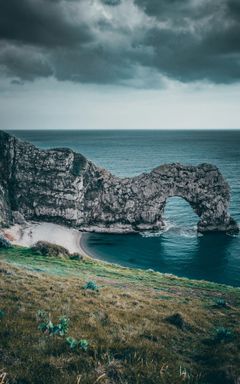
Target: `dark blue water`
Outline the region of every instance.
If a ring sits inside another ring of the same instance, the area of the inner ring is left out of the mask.
[[[240,223],[240,131],[148,131],[67,131],[13,131],[17,137],[30,141],[41,148],[60,147],[69,147],[76,151],[80,152],[100,166],[106,168],[116,175],[121,176],[131,176],[148,171],[163,163],[179,162],[187,164],[196,164],[207,162],[217,165],[231,186],[232,197],[230,210],[233,217]],[[102,259],[127,266],[151,269],[187,277],[208,280],[240,286],[240,236],[234,237],[222,234],[199,236],[196,231],[197,217],[186,202],[180,198],[170,198],[164,213],[168,224],[166,231],[153,234],[147,233],[140,235],[113,235],[95,234],[85,235],[85,246],[89,252]]]

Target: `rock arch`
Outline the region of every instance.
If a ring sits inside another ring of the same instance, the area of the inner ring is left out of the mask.
[[[29,143],[23,142],[3,132],[0,132],[0,223],[8,226],[16,215],[12,211],[18,211],[28,219],[43,220],[65,224],[82,230],[104,232],[127,232],[158,229],[164,227],[163,214],[166,201],[170,196],[180,196],[188,202],[199,217],[198,230],[202,232],[221,231],[238,231],[238,226],[228,213],[228,209],[230,198],[230,188],[216,166],[208,164],[193,166],[178,164],[166,164],[156,168],[149,173],[145,173],[132,178],[117,178],[107,171],[96,166],[81,155],[67,149],[40,150]]]
[[[190,166],[174,163],[176,164],[166,164],[156,168],[148,174],[143,174],[137,177],[130,179],[125,179],[121,181],[122,188],[120,197],[127,195],[127,200],[128,208],[124,213],[137,229],[156,229],[164,226],[163,218],[165,205],[168,198],[175,196],[180,197],[187,201],[200,219],[198,223],[198,229],[200,232],[237,230],[237,226],[234,220],[230,216],[228,212],[230,197],[230,190],[228,184],[219,171],[217,167],[209,164],[201,164],[197,166]],[[129,200],[131,203],[129,207]]]

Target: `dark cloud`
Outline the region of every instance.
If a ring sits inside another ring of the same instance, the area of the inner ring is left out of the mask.
[[[77,82],[87,83],[89,82],[93,83],[108,84],[115,83],[120,80],[127,79],[132,77],[132,70],[131,65],[127,65],[124,59],[119,56],[117,52],[109,57],[109,52],[101,47],[93,49],[91,47],[80,52],[76,52],[75,50],[69,51],[64,51],[60,50],[54,53],[51,60],[57,70],[55,75],[58,80],[69,80]]]
[[[111,6],[116,6],[120,4],[121,2],[121,0],[102,0],[104,4]]]
[[[145,81],[149,81],[149,69],[154,73],[185,82],[206,80],[217,83],[232,83],[240,80],[240,0],[220,0],[216,2],[209,0],[42,0],[0,0],[0,70],[6,75],[18,80],[34,80],[35,78],[53,76],[60,80],[69,80],[77,82],[102,83],[126,83],[140,74],[148,73]]]
[[[24,82],[21,80],[17,79],[13,79],[12,81],[11,79],[11,84],[16,85],[24,85]]]
[[[240,19],[240,4],[239,0],[229,0],[227,4],[227,6],[228,16],[234,20],[238,21],[239,23]]]
[[[6,44],[4,47],[4,45],[0,46],[0,67],[5,74],[11,77],[17,77],[22,80],[29,80],[31,81],[39,77],[47,77],[53,75],[53,69],[43,53],[40,52],[35,49],[24,46],[11,46]]]
[[[84,23],[84,21],[80,24],[75,23],[66,17],[65,11],[67,6],[71,4],[71,0],[64,1],[56,0],[0,0],[1,9],[0,16],[0,35],[1,39],[26,43],[40,46],[49,47],[64,46],[82,43],[90,40],[90,34],[87,27]]]
[[[145,44],[153,47],[155,53],[152,63],[154,67],[169,77],[185,82],[197,80],[207,80],[218,83],[228,83],[240,80],[240,24],[238,20],[240,12],[239,0],[221,0],[217,2],[213,2],[209,0],[199,1],[188,0],[184,1],[180,0],[135,0],[136,4],[144,9],[149,16],[157,18],[158,22],[163,23],[163,28],[154,28],[147,33],[145,39]]]

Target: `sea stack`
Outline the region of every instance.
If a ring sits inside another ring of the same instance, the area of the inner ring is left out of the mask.
[[[186,200],[199,217],[198,232],[238,232],[238,225],[228,212],[230,198],[230,187],[216,166],[209,164],[201,164],[197,166],[183,165],[178,163],[161,165],[150,172],[131,178],[120,178],[97,166],[80,154],[76,153],[69,149],[61,148],[46,150],[41,150],[6,133],[1,130],[0,135],[0,226],[10,226],[14,221],[21,219],[52,222],[67,225],[82,230],[87,231],[121,233],[151,230],[158,230],[164,228],[164,210],[166,202],[169,197],[178,196]]]

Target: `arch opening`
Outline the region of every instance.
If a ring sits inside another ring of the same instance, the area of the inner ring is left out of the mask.
[[[173,227],[186,229],[197,230],[197,225],[199,221],[199,217],[194,211],[190,204],[183,197],[171,197],[167,199],[166,204],[164,209],[164,213],[163,217],[167,227],[171,228]]]

